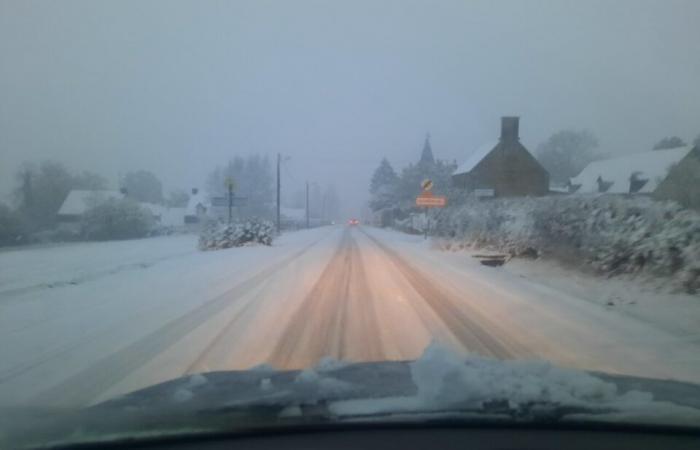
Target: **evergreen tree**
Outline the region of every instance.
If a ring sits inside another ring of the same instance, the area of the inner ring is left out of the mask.
[[[451,185],[451,177],[457,166],[455,162],[449,162],[438,160],[431,164],[411,164],[402,170],[397,189],[398,194],[397,199],[404,207],[414,205],[415,199],[422,191],[421,184],[423,180],[428,179],[434,182],[433,192],[440,194],[446,194]]]
[[[370,201],[370,208],[375,211],[391,206],[396,201],[396,191],[399,179],[394,170],[386,158],[383,158],[379,166],[375,171],[371,179],[370,190],[372,197]]]
[[[429,132],[426,136],[423,148],[419,162],[420,165],[431,165],[435,164],[435,161],[430,143],[430,136]]]
[[[73,189],[105,189],[107,182],[102,176],[89,172],[85,172],[75,175],[68,170],[63,164],[53,161],[43,161],[38,165],[26,163],[21,167],[17,174],[18,185],[14,193],[17,206],[19,211],[27,221],[32,229],[40,229],[49,228],[55,224],[57,219],[56,214],[69,193]]]

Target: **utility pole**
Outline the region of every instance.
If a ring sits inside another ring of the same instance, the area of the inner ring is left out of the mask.
[[[280,207],[281,203],[280,194],[281,196],[280,174],[281,156],[279,152],[277,155],[277,169],[276,198],[276,223],[277,233],[280,234],[281,230]]]
[[[306,226],[307,230],[310,226],[309,213],[309,184],[307,180],[306,183]]]

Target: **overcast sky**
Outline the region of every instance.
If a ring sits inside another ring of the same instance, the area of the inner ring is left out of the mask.
[[[700,1],[561,1],[387,1],[383,0],[313,1],[54,1],[0,0],[0,193],[4,196],[12,189],[16,167],[24,160],[55,159],[75,169],[89,169],[105,175],[115,188],[119,174],[142,168],[155,172],[168,188],[202,186],[207,172],[233,155],[257,152],[288,155],[284,188],[297,189],[306,178],[323,184],[334,181],[345,202],[357,208],[366,199],[368,179],[383,155],[397,168],[418,159],[426,131],[430,131],[437,158],[462,160],[482,142],[498,137],[501,115],[521,115],[521,140],[532,149],[554,131],[570,127],[591,129],[600,139],[602,151],[621,153],[647,150],[663,136],[676,135],[691,141],[700,131]]]

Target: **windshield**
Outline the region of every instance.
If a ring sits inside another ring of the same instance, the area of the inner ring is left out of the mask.
[[[434,413],[523,419],[596,421],[612,417],[624,424],[696,425],[700,378],[700,66],[700,3],[695,1],[242,1],[1,1],[0,10],[0,409],[13,418],[0,433],[54,426],[53,439],[68,441],[101,417],[109,418],[110,433],[235,427],[239,422],[198,415],[198,410],[235,412],[243,423],[274,427],[280,418],[333,421],[359,417],[389,420],[397,413],[421,423]],[[147,426],[123,411],[136,404],[159,410],[162,420]],[[79,435],[88,440],[107,436],[97,427]],[[548,415],[534,414],[533,406],[551,408]]]

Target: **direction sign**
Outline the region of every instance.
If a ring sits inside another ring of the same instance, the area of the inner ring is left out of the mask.
[[[425,191],[416,198],[416,205],[424,207],[445,207],[447,203],[447,198],[444,196],[438,196],[434,195],[429,191]]]
[[[228,197],[212,197],[211,202],[212,206],[217,207],[229,207],[229,201]],[[248,198],[246,197],[233,197],[232,206],[247,206],[247,202]]]
[[[433,184],[432,180],[428,179],[426,179],[421,182],[421,186],[424,191],[429,191],[433,188]]]
[[[473,194],[477,197],[494,197],[495,195],[495,190],[493,189],[475,189]]]

